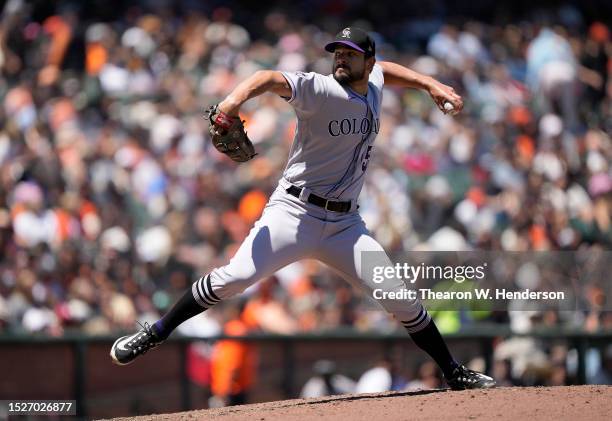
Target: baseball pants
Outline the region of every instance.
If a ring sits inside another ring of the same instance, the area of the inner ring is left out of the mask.
[[[194,298],[203,308],[208,308],[223,300],[240,293],[259,280],[270,276],[288,264],[307,258],[314,258],[324,263],[353,286],[372,299],[375,288],[388,292],[400,292],[408,286],[400,279],[386,279],[381,283],[374,283],[372,279],[365,279],[361,272],[362,252],[372,251],[379,252],[368,255],[380,260],[376,265],[392,265],[390,260],[380,244],[371,236],[357,210],[346,213],[333,212],[306,202],[287,193],[285,189],[286,181],[282,180],[264,208],[263,213],[228,264],[215,269],[208,275],[197,280],[192,287]],[[376,301],[387,311],[393,314],[410,333],[417,332],[429,324],[430,317],[418,299],[381,299]]]

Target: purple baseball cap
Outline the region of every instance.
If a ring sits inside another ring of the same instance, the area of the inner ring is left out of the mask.
[[[335,40],[329,43],[325,46],[325,50],[329,52],[334,52],[335,49],[339,44],[347,46],[365,54],[366,57],[370,57],[375,55],[375,44],[371,37],[364,31],[358,28],[352,27],[347,27],[342,30],[336,35]]]

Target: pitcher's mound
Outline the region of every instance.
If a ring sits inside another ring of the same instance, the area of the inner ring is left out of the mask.
[[[396,392],[377,394],[345,395],[316,399],[299,399],[170,414],[115,419],[114,421],[126,420],[143,421],[207,420],[230,421],[238,420],[261,421],[312,421],[335,420],[390,421],[401,420],[436,421],[445,419],[454,420],[555,420],[610,420],[612,416],[612,386],[569,386],[565,387],[518,387],[471,391],[453,391],[443,390],[412,392]]]

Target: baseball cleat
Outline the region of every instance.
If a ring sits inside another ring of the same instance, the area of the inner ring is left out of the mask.
[[[453,372],[450,378],[446,379],[447,383],[452,390],[479,389],[484,389],[496,387],[496,383],[494,379],[481,373],[469,369],[463,365],[459,365]]]
[[[126,365],[130,363],[139,356],[156,347],[163,342],[155,333],[150,325],[146,323],[142,325],[142,329],[134,334],[121,337],[116,340],[111,348],[110,355],[114,363],[118,365]]]

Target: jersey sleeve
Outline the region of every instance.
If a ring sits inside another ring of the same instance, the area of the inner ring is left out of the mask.
[[[384,83],[384,77],[383,73],[382,68],[379,64],[375,63],[369,77],[369,83],[371,83],[380,91],[382,91]]]
[[[287,100],[295,109],[298,114],[304,117],[310,116],[320,108],[328,93],[324,75],[312,72],[308,73],[300,72],[281,72],[290,85],[292,93],[291,97]]]

